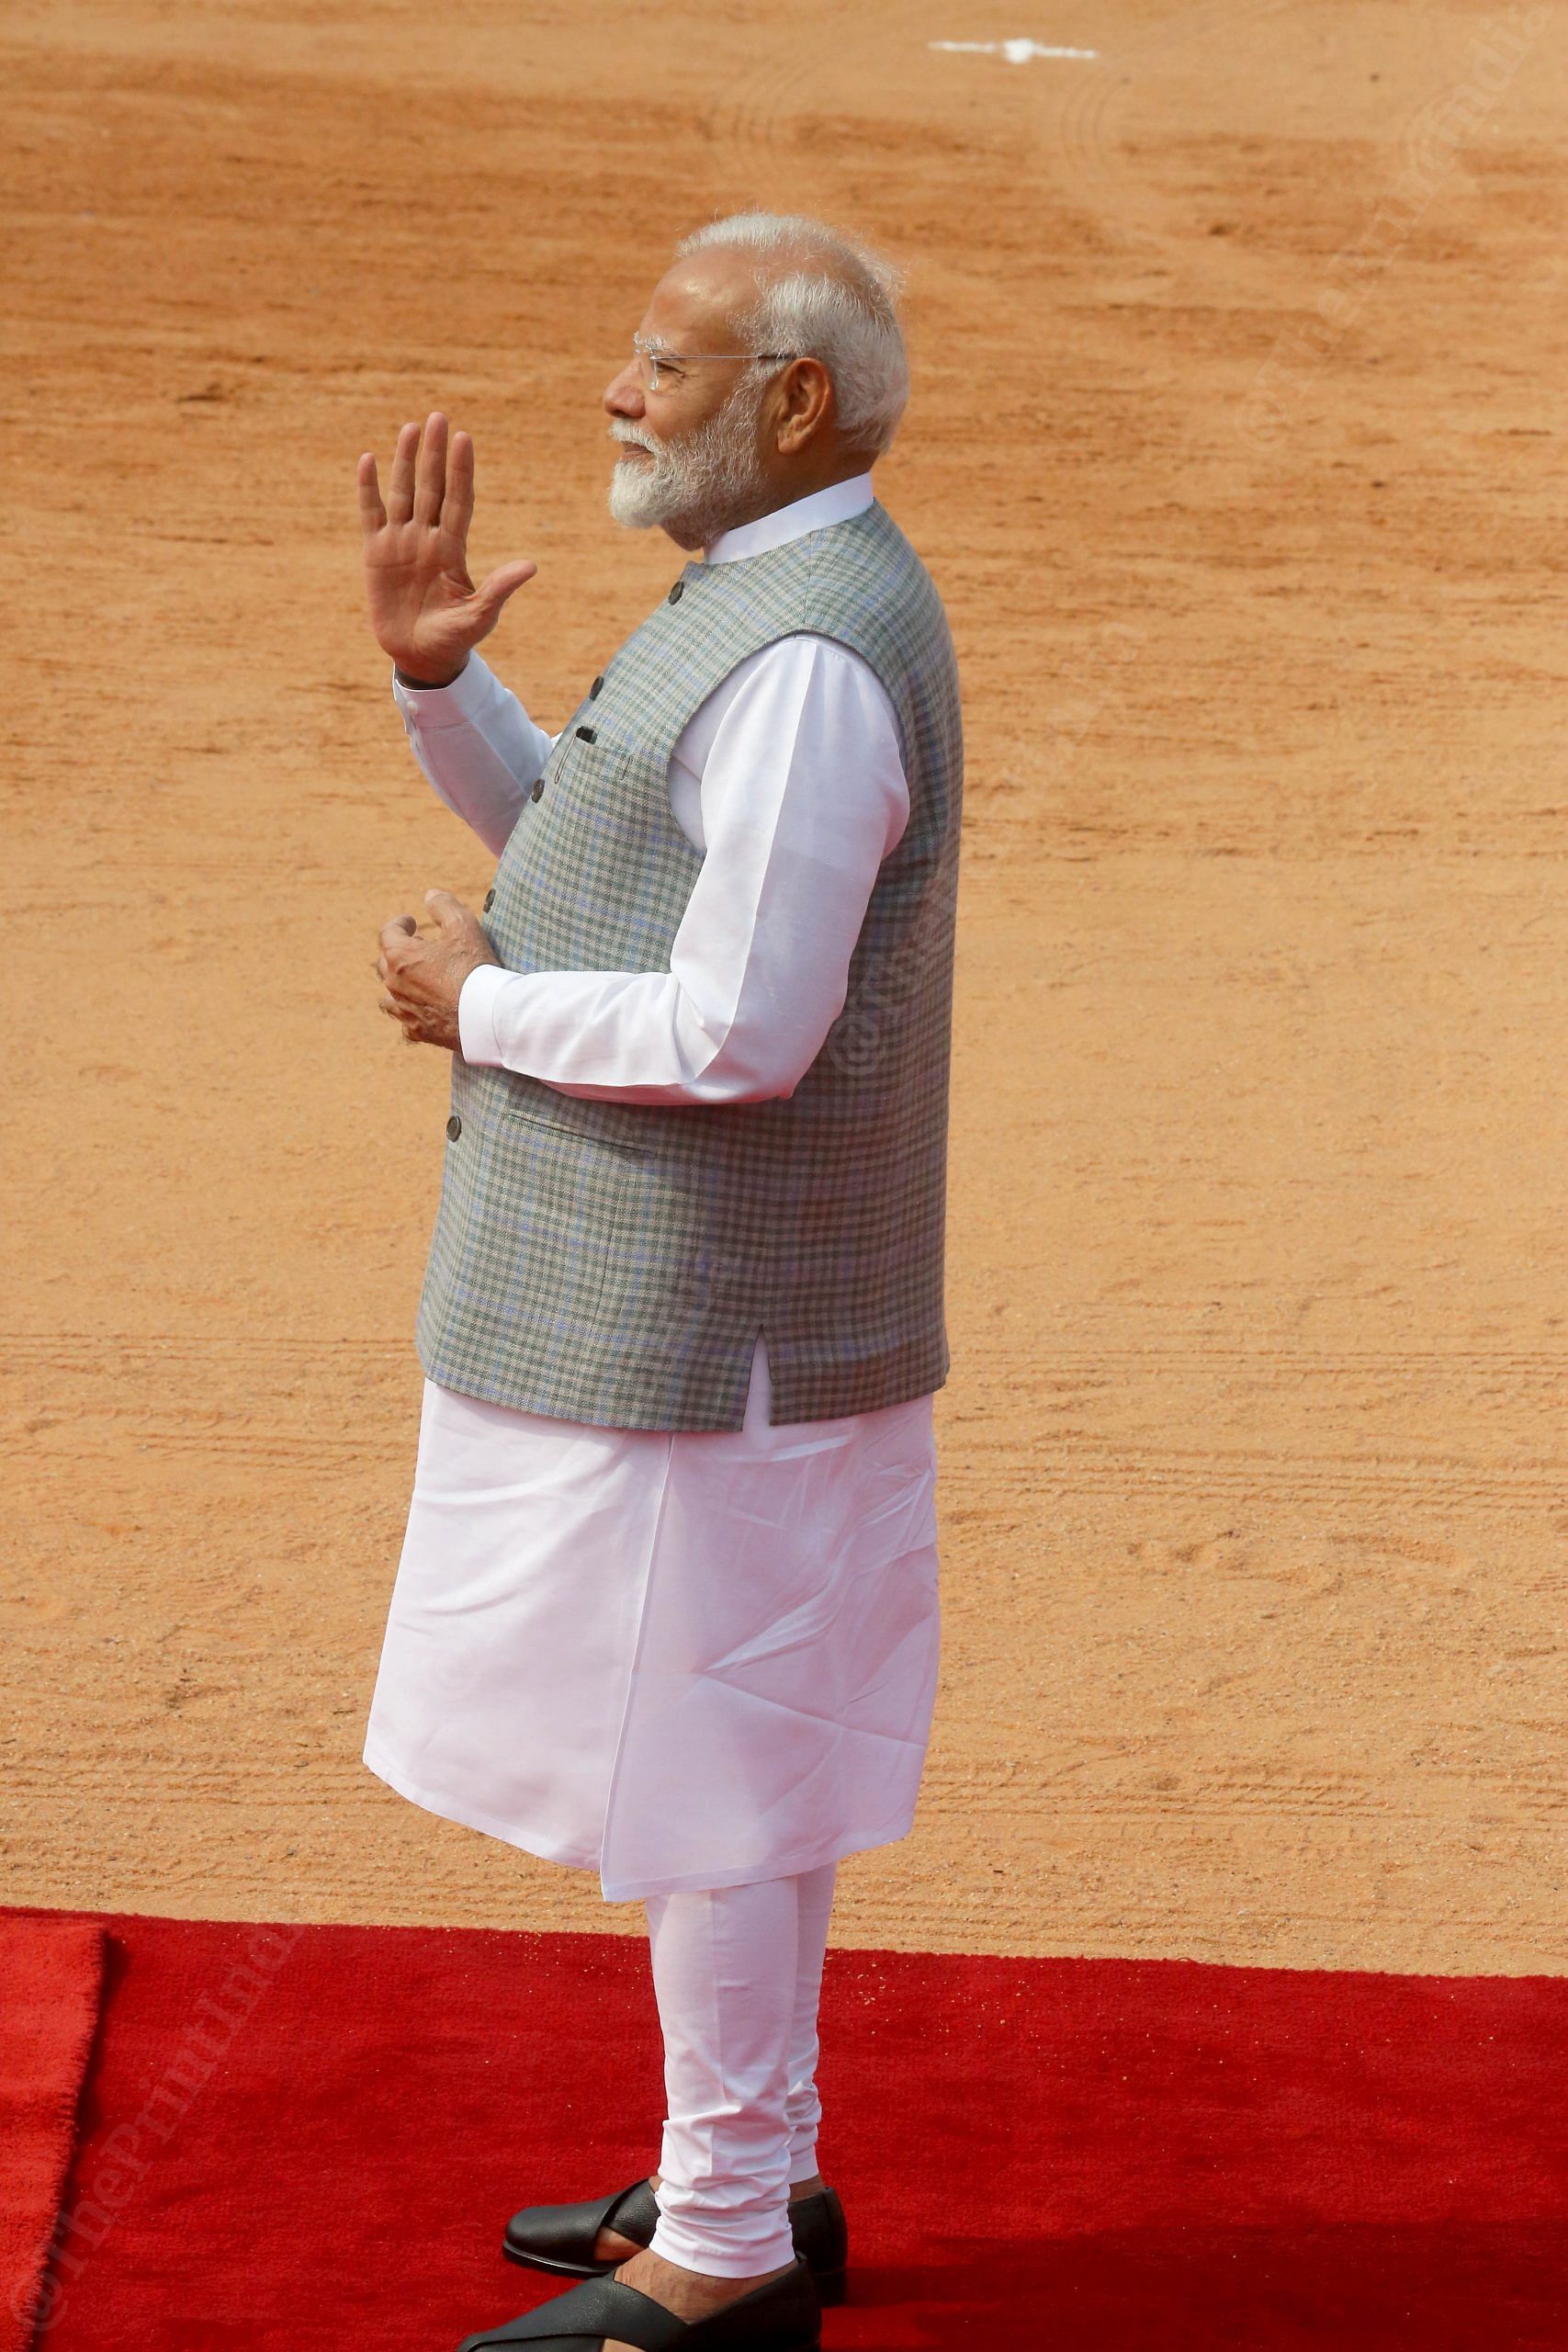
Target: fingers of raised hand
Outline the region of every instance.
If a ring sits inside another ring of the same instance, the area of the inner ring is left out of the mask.
[[[381,926],[378,935],[379,944],[383,949],[415,933],[417,930],[416,921],[412,915],[404,913],[389,921]]]
[[[357,471],[358,506],[364,533],[367,537],[386,526],[388,516],[380,498],[376,460],[373,453],[366,452],[359,458]]]
[[[481,582],[476,593],[477,602],[484,610],[493,607],[498,611],[515,591],[536,574],[537,566],[530,560],[521,560],[499,567]]]
[[[447,421],[441,412],[430,413],[417,447],[412,518],[416,523],[433,526],[439,523],[446,493]]]
[[[387,495],[387,515],[392,524],[407,523],[412,518],[414,507],[415,461],[420,443],[420,426],[415,423],[406,423],[400,430],[390,472]]]
[[[445,492],[438,518],[442,528],[464,543],[472,515],[474,500],[474,446],[470,435],[461,430],[452,435],[446,476]]]

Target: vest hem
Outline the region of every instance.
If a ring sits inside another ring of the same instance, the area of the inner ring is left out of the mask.
[[[542,1379],[537,1388],[515,1378],[490,1378],[472,1370],[468,1357],[450,1363],[437,1351],[415,1348],[422,1371],[435,1385],[484,1402],[562,1423],[648,1434],[739,1432],[744,1425],[748,1394],[744,1381],[732,1407],[707,1408],[694,1403],[666,1409],[658,1405],[639,1408],[624,1396],[581,1397],[570,1410],[561,1405],[558,1377]],[[922,1364],[882,1385],[869,1396],[850,1379],[831,1389],[818,1379],[805,1410],[786,1410],[792,1384],[788,1375],[775,1372],[770,1352],[772,1385],[769,1426],[802,1426],[880,1411],[934,1394],[946,1385],[951,1366]]]

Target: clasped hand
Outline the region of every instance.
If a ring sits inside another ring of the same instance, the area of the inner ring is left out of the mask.
[[[453,893],[437,888],[424,893],[436,927],[432,933],[421,934],[412,915],[402,914],[381,926],[375,968],[385,985],[379,1007],[400,1023],[407,1043],[427,1043],[460,1051],[457,1004],[464,979],[480,964],[499,964],[479,921]]]

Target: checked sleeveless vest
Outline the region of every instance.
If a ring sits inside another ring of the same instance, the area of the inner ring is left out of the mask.
[[[501,856],[485,922],[496,956],[509,968],[663,972],[702,859],[671,813],[666,768],[684,724],[739,661],[780,637],[808,630],[843,641],[874,668],[896,711],[912,810],[904,836],[881,866],[852,963],[844,1008],[793,1095],[752,1103],[668,1106],[576,1098],[505,1069],[469,1065],[455,1052],[442,1187],[416,1321],[416,1352],[429,1379],[478,1397],[585,1424],[666,1430],[737,1430],[742,1423],[755,1331],[766,1333],[775,1423],[865,1412],[931,1392],[944,1383],[943,1246],[952,969],[962,771],[960,702],[953,650],[941,599],[918,554],[882,507],[863,513],[748,559],[686,565],[665,600],[612,658],[561,733]]]

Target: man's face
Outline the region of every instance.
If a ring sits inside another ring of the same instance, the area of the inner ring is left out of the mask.
[[[735,354],[740,349],[729,321],[756,292],[755,277],[737,255],[716,251],[682,261],[659,283],[639,326],[644,340],[676,356],[660,368],[658,390],[646,387],[637,360],[629,361],[603,395],[612,435],[624,448],[611,477],[609,504],[613,520],[632,527],[660,526],[682,548],[698,548],[754,508],[769,480],[762,461],[761,425],[772,381],[766,370],[747,368],[737,356],[702,357],[682,366],[679,354]]]

